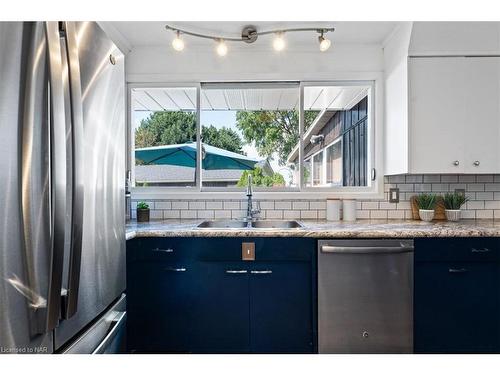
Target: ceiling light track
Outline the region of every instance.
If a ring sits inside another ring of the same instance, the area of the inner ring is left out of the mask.
[[[176,51],[182,51],[184,48],[184,43],[181,38],[181,34],[212,40],[217,43],[216,51],[221,56],[225,56],[227,53],[227,46],[224,42],[236,42],[253,43],[261,36],[274,34],[275,36],[273,46],[276,51],[281,51],[285,48],[286,44],[284,37],[285,33],[296,32],[315,32],[319,34],[320,51],[324,52],[329,48],[331,44],[330,40],[325,37],[326,33],[335,31],[334,27],[327,28],[323,27],[295,28],[287,28],[264,31],[259,31],[253,26],[248,26],[244,27],[240,37],[234,37],[213,35],[193,32],[168,25],[164,25],[166,29],[175,32],[175,37],[171,44]]]

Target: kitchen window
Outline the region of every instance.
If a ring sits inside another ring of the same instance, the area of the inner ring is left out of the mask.
[[[374,81],[344,82],[308,83],[295,82],[207,83],[183,85],[130,85],[129,97],[130,107],[130,164],[132,171],[132,185],[144,191],[187,193],[220,192],[242,192],[251,174],[253,178],[255,191],[292,193],[305,192],[373,193],[375,189]]]

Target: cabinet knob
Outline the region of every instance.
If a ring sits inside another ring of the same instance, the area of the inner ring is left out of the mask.
[[[460,162],[459,164],[459,160],[455,160],[453,163],[454,166],[459,166]]]
[[[477,167],[478,165],[479,167],[480,163],[477,159],[476,161],[474,161],[473,165]]]
[[[363,339],[364,338],[368,338],[369,337],[369,333],[366,331],[365,330],[362,334]]]

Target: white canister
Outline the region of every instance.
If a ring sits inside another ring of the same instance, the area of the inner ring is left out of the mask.
[[[356,219],[356,213],[357,209],[356,204],[356,200],[350,199],[344,199],[342,204],[343,208],[343,220],[348,221],[355,221]]]
[[[327,199],[326,208],[326,217],[328,221],[339,221],[341,217],[341,200],[337,199]]]

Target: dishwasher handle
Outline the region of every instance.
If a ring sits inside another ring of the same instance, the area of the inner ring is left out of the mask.
[[[404,253],[413,252],[414,246],[411,245],[401,244],[401,246],[343,246],[321,245],[321,253],[350,254],[387,254]]]

